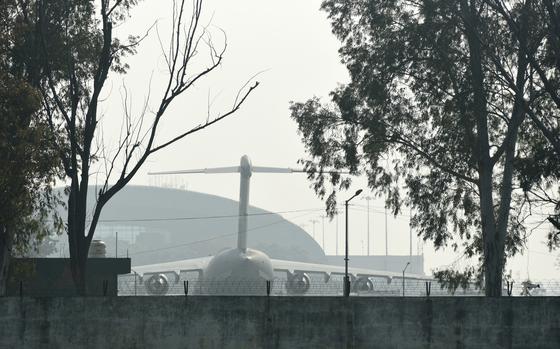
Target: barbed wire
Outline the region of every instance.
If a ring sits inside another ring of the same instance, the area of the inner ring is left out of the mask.
[[[133,274],[119,276],[118,284],[118,296],[125,296],[204,295],[259,295],[282,296],[341,296],[343,292],[343,282],[341,278],[337,278],[326,281],[315,278],[306,279],[275,278],[268,283],[264,280],[228,280],[224,281],[202,280],[195,278],[189,280],[181,276],[161,276],[164,274],[153,274],[143,277]],[[443,287],[435,280],[425,280],[405,279],[403,284],[403,279],[367,278],[360,278],[351,282],[351,296],[374,297],[401,296],[412,297],[422,297],[431,296],[435,297],[448,296],[462,297],[467,296],[484,296],[483,291],[471,285],[451,291]],[[504,283],[503,296],[560,296],[560,280],[542,280],[537,283],[523,282]]]

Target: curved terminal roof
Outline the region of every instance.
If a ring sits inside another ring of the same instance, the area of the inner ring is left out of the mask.
[[[225,248],[235,247],[237,242],[237,221],[238,205],[237,201],[217,196],[196,192],[176,189],[142,186],[127,186],[108,202],[102,213],[95,238],[103,239],[107,246],[108,256],[114,255],[114,232],[119,231],[119,255],[128,252],[134,266],[215,255]],[[319,245],[301,228],[276,214],[251,206],[249,214],[248,247],[263,251],[272,258],[317,263],[326,263],[325,254]],[[89,198],[93,199],[94,187],[91,187]]]

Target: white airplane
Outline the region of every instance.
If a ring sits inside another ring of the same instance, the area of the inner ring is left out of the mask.
[[[224,173],[240,173],[239,217],[238,224],[238,242],[236,247],[225,250],[213,256],[135,267],[134,272],[141,277],[148,293],[161,295],[168,293],[171,282],[178,283],[180,272],[198,272],[199,285],[204,285],[204,289],[198,288],[201,293],[222,294],[235,294],[244,293],[246,288],[237,286],[245,284],[262,285],[264,291],[265,281],[272,281],[275,277],[275,273],[286,273],[286,291],[291,294],[304,294],[309,291],[311,284],[310,274],[323,274],[325,284],[334,275],[345,275],[344,267],[339,266],[271,259],[263,252],[247,247],[247,229],[250,183],[250,179],[253,172],[267,173],[283,173],[306,172],[298,169],[252,166],[249,156],[245,155],[241,158],[239,166],[149,173],[150,175],[203,173],[207,174]],[[349,268],[348,273],[353,285],[353,289],[370,291],[374,288],[371,278],[385,278],[389,284],[393,278],[403,278],[403,274],[394,272],[378,271],[360,268]],[[404,279],[423,280],[433,280],[423,275],[406,274]],[[174,281],[169,280],[169,275],[174,275]]]

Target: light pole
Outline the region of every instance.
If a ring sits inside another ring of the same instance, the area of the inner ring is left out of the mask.
[[[384,267],[386,271],[387,269],[388,251],[388,237],[387,218],[387,206],[385,206],[385,250]]]
[[[346,219],[345,226],[345,266],[344,289],[344,295],[345,297],[349,297],[350,291],[350,282],[348,274],[348,251],[349,253],[348,244],[348,205],[351,200],[362,192],[362,189],[358,189],[355,194],[347,200],[345,202],[345,221]]]
[[[326,217],[327,216],[321,216],[322,222],[322,245],[323,251],[326,251],[325,244],[325,228],[324,221]],[[326,255],[326,252],[325,253]]]
[[[403,288],[403,298],[405,295],[405,272],[407,268],[410,264],[410,262],[407,262],[407,263],[404,269],[403,270],[402,286]]]
[[[412,208],[410,208],[409,211],[409,255],[412,256],[412,227],[411,223],[412,217]]]
[[[365,199],[367,202],[367,254],[369,257],[370,253],[370,200],[373,198],[370,196],[366,196]]]
[[[338,257],[339,253],[339,249],[338,247],[339,241],[339,210],[337,210],[336,213],[336,254]]]
[[[313,238],[315,241],[315,225],[318,221],[314,219],[313,219],[308,222],[312,223],[313,228],[312,233]]]

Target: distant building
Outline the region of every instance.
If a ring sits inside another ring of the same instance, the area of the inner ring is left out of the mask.
[[[106,244],[108,257],[124,257],[128,255],[132,260],[132,265],[144,265],[214,255],[224,249],[236,246],[238,225],[238,206],[237,201],[213,195],[177,189],[141,186],[127,186],[107,203],[104,208],[94,238],[103,240]],[[306,232],[298,226],[278,215],[256,207],[249,207],[249,214],[257,214],[249,218],[248,246],[265,252],[270,258],[319,263],[326,263],[325,254],[318,243]],[[94,187],[90,187],[89,199],[93,200],[95,196]],[[118,244],[114,243],[118,231]],[[60,251],[68,249],[63,246]]]

